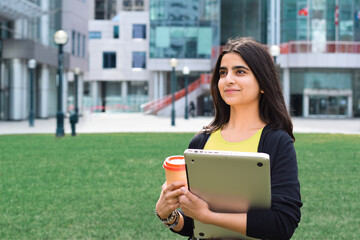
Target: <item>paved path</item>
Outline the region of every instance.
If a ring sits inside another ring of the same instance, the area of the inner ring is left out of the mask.
[[[110,114],[96,113],[94,114],[87,114],[81,117],[79,122],[76,126],[76,133],[99,133],[122,132],[197,132],[204,126],[211,122],[212,117],[198,117],[187,120],[180,118],[176,118],[176,126],[171,126],[170,117],[161,117],[149,115],[144,115],[141,113],[130,113]],[[294,132],[329,133],[360,134],[360,118],[346,119],[315,119],[293,118],[294,128]],[[52,118],[47,120],[35,119],[35,127],[29,127],[28,121],[0,121],[0,134],[21,134],[46,133],[55,134],[56,130],[56,119]],[[65,119],[65,133],[70,135],[71,131],[69,119]]]

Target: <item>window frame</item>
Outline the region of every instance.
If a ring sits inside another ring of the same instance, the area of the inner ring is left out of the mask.
[[[103,52],[102,65],[103,69],[115,69],[116,67],[116,56],[117,56],[116,52],[112,51],[105,51]]]

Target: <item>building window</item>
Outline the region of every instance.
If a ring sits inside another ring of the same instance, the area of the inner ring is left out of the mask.
[[[113,27],[113,38],[118,39],[119,37],[119,27],[120,26],[116,25],[114,26]]]
[[[83,35],[83,39],[82,52],[82,57],[85,58],[86,54],[86,35]]]
[[[109,19],[113,18],[116,14],[116,9],[117,1],[115,0],[95,0],[95,19]]]
[[[75,48],[76,44],[75,46],[76,42],[75,43],[76,39],[76,33],[73,29],[72,34],[72,48],[71,52],[74,56],[75,54]]]
[[[133,24],[133,39],[146,39],[146,25],[144,24]]]
[[[116,52],[103,52],[103,68],[116,68]]]
[[[101,32],[99,31],[90,31],[89,34],[89,39],[101,39]]]
[[[123,10],[128,11],[144,11],[144,0],[123,0]]]
[[[133,52],[132,68],[139,69],[139,68],[141,69],[145,69],[146,67],[146,52]]]
[[[81,35],[79,32],[77,35],[77,56],[81,57],[80,56],[81,48]]]

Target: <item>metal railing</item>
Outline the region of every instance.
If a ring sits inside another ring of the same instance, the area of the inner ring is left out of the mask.
[[[311,53],[343,53],[360,54],[360,42],[346,41],[325,41],[321,42],[311,41],[291,41],[280,44],[280,53],[283,54]],[[212,46],[212,59],[216,59],[223,50],[224,46]],[[264,45],[269,49],[271,45]]]
[[[170,94],[160,99],[151,101],[140,106],[143,108],[143,112],[146,114],[155,114],[159,112],[161,110],[168,106],[172,103],[172,95]],[[199,87],[204,84],[209,84],[211,80],[211,74],[201,74],[200,78],[196,80],[188,86],[188,94],[192,92]],[[185,88],[183,88],[175,93],[175,101],[176,101],[185,96]]]
[[[280,44],[280,50],[281,54],[307,53],[349,53],[360,54],[360,42],[334,41],[319,42],[309,41],[292,41]]]

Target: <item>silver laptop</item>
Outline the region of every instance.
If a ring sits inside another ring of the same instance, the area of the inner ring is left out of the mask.
[[[184,153],[186,166],[189,190],[194,194],[207,202],[211,210],[216,212],[235,213],[247,212],[250,207],[267,209],[271,207],[270,161],[268,153],[257,153],[205,150],[186,149]],[[194,220],[194,236],[197,238],[209,238],[254,239],[245,236],[233,231],[213,225],[205,224],[198,221]]]

